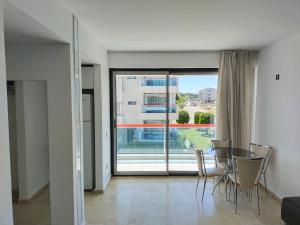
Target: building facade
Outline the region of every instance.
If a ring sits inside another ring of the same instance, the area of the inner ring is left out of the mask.
[[[176,77],[170,78],[168,87],[169,91],[169,99],[167,102],[167,80],[165,75],[147,75],[143,76],[125,75],[118,75],[116,79],[117,91],[116,97],[117,111],[117,124],[132,126],[133,129],[136,124],[136,128],[133,133],[141,141],[154,141],[163,140],[162,128],[160,126],[166,125],[166,112],[169,111],[169,122],[176,121],[177,117],[176,95],[178,92],[178,81]]]
[[[199,91],[199,97],[200,101],[205,102],[203,103],[208,103],[215,102],[217,97],[217,90],[214,88],[206,88]]]

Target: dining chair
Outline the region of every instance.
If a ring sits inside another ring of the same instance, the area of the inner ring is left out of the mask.
[[[226,153],[219,153],[219,155],[215,155],[216,166],[221,168],[225,170],[228,169],[228,155],[227,157]],[[224,140],[211,140],[212,147],[215,148],[220,148],[231,147],[231,140],[227,139],[222,139]]]
[[[237,158],[233,159],[236,161],[233,163],[233,172],[232,174],[228,174],[229,179],[235,184],[234,191],[235,212],[237,215],[237,209],[238,199],[237,201],[238,193],[238,186],[247,190],[251,190],[251,194],[252,192],[254,187],[256,187],[256,191],[258,208],[258,213],[260,216],[260,205],[259,190],[258,185],[262,171],[263,164],[264,162],[264,158],[260,158],[250,159],[237,157]],[[250,192],[249,194],[249,200],[250,198]]]
[[[250,151],[254,152],[256,156],[256,157],[260,157],[264,158],[264,164],[262,170],[262,176],[264,181],[264,185],[266,194],[267,197],[268,195],[268,191],[267,187],[266,174],[268,167],[271,156],[272,151],[272,147],[263,145],[256,144],[254,143],[250,143]]]
[[[206,165],[203,150],[198,150],[194,145],[194,149],[196,157],[198,170],[198,178],[195,193],[197,193],[197,191],[199,183],[200,178],[203,177],[204,179],[204,184],[202,194],[201,202],[203,202],[204,194],[206,186],[207,178],[213,178],[221,176],[223,176],[225,173],[223,169],[216,167],[210,168],[206,168]]]

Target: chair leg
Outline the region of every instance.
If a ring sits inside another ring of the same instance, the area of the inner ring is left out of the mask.
[[[200,175],[198,175],[197,185],[196,186],[195,193],[197,193],[198,185],[199,185]]]
[[[226,175],[223,175],[222,177],[218,179],[217,183],[215,184],[213,189],[212,194],[213,195],[215,190],[217,186],[217,184],[218,186],[221,181]]]
[[[226,201],[228,199],[227,196],[227,187],[228,181],[228,177],[226,177],[225,180],[225,191]]]
[[[233,195],[233,201],[235,204],[236,198],[235,199],[236,196],[236,191],[235,193],[236,184],[234,183],[232,183]]]
[[[266,178],[266,174],[263,174],[264,179],[264,183],[266,195],[267,198],[268,196],[268,192]]]
[[[204,194],[206,186],[207,177],[205,177],[203,189],[202,197],[201,202],[203,202]]]
[[[258,215],[260,215],[260,200],[259,195],[258,184],[256,188],[257,195],[258,209]]]
[[[238,204],[237,197],[237,184],[235,184],[235,214],[237,214],[237,202]]]
[[[250,204],[251,202],[251,189],[249,187],[247,190],[248,200]]]
[[[231,195],[232,185],[232,181],[230,179],[229,183],[230,181],[229,186],[229,201],[231,201]]]

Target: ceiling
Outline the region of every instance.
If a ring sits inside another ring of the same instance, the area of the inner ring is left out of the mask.
[[[6,1],[4,5],[4,25],[5,43],[37,43],[52,42],[63,41],[58,36],[46,28],[18,9],[8,2]]]
[[[91,0],[87,1],[79,0],[63,0],[66,4],[97,37],[107,49],[112,50],[143,51],[158,51],[207,50],[236,49],[258,49],[289,35],[300,31],[300,0]]]

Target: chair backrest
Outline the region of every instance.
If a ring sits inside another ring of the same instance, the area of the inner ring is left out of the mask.
[[[231,147],[231,140],[227,139],[223,139],[225,140],[211,140],[211,141],[213,148],[220,148]],[[215,155],[216,159],[216,163],[218,164],[221,163],[225,163],[227,164],[228,159],[227,152],[221,153],[223,152],[217,152],[219,153]]]
[[[194,151],[196,156],[198,171],[200,175],[201,176],[207,175],[206,174],[206,170],[204,156],[203,150],[199,150],[194,147]]]
[[[239,180],[240,186],[243,188],[249,188],[254,187],[255,183],[259,181],[262,170],[262,169],[264,158],[247,159],[243,158],[236,158],[236,166],[234,166],[234,172],[237,180],[238,178]]]
[[[260,157],[264,158],[264,163],[262,171],[262,173],[265,173],[268,167],[268,166],[270,159],[272,151],[272,147],[263,145],[256,144],[254,143],[250,143],[250,151],[254,152],[256,157]]]
[[[225,140],[211,140],[212,146],[216,148],[219,147],[231,147],[231,140],[227,139],[223,139]]]

